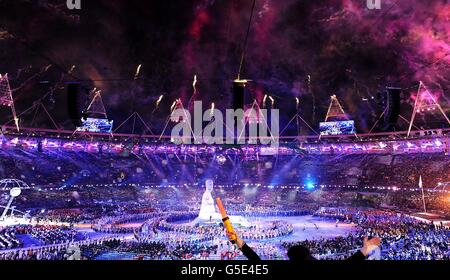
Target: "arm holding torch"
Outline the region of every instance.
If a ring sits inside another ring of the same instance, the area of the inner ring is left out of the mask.
[[[216,198],[216,202],[218,206],[220,212],[222,216],[222,220],[225,228],[227,232],[227,235],[231,243],[236,244],[238,247],[247,258],[251,261],[259,261],[261,260],[259,256],[241,239],[239,237],[233,227],[229,217],[224,207],[220,198]]]

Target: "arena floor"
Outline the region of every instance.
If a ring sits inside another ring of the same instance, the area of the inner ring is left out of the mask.
[[[272,244],[279,248],[280,253],[282,253],[281,243],[285,241],[293,242],[297,241],[312,240],[323,238],[328,239],[339,236],[343,236],[356,231],[356,225],[352,224],[338,223],[336,227],[336,221],[323,219],[310,216],[299,216],[295,217],[269,217],[247,218],[248,221],[253,225],[257,225],[264,226],[269,225],[274,221],[285,221],[292,224],[294,228],[294,233],[288,236],[262,241],[261,242],[255,241],[249,242],[250,246],[256,243]],[[116,252],[107,252],[98,256],[96,259],[101,260],[131,260],[137,257],[139,254]]]
[[[261,219],[249,220],[253,223],[269,223],[275,220],[285,221],[291,223],[294,227],[294,233],[288,236],[280,238],[283,241],[296,241],[311,240],[323,238],[327,239],[334,238],[334,237],[347,235],[348,233],[356,231],[356,225],[354,225],[343,223],[339,223],[336,228],[336,221],[326,220],[322,219],[311,216],[300,216],[298,217],[287,217],[265,218]]]
[[[336,227],[336,221],[330,220],[326,220],[309,215],[307,216],[281,217],[246,217],[245,219],[252,225],[267,227],[274,221],[283,221],[292,224],[294,228],[294,233],[290,235],[273,240],[265,241],[266,242],[287,241],[294,241],[313,240],[322,238],[329,239],[340,236],[347,235],[348,233],[356,231],[356,225],[339,222]],[[177,224],[185,224],[189,225],[189,223],[180,222]]]

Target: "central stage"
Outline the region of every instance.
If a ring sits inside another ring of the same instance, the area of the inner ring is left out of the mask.
[[[210,226],[217,225],[222,223],[222,217],[216,209],[215,202],[212,196],[214,186],[214,182],[211,180],[206,180],[205,185],[205,191],[202,197],[201,205],[198,217],[189,225],[194,226]],[[243,227],[249,227],[250,225],[245,217],[239,216],[230,216],[231,223],[236,226]]]

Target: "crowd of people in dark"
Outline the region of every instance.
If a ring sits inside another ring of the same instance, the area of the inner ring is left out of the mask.
[[[20,232],[14,228],[5,228],[0,230],[0,250],[4,250],[8,249],[17,248],[22,246],[22,242],[21,241],[17,236]]]
[[[236,184],[246,182],[265,184],[272,182],[279,184],[303,184],[309,175],[316,184],[331,185],[390,186],[416,187],[420,175],[423,175],[425,186],[434,187],[443,182],[450,182],[450,157],[442,153],[420,154],[398,154],[318,155],[300,155],[261,156],[251,159],[241,156],[224,155],[226,162],[218,163],[216,155],[200,154],[195,157],[188,156],[182,157],[170,153],[165,155],[128,153],[124,154],[104,154],[84,152],[60,151],[37,151],[17,149],[0,150],[1,161],[0,166],[0,178],[16,178],[31,182],[40,188],[60,188],[65,186],[105,184],[193,184],[202,180],[207,173],[212,179],[223,184]]]
[[[331,208],[316,212],[315,216],[331,219],[336,219],[343,222],[356,224],[358,228],[357,232],[346,236],[342,236],[331,239],[307,240],[299,242],[283,243],[284,248],[288,248],[295,245],[302,245],[308,247],[314,255],[320,258],[327,259],[345,259],[353,252],[362,246],[362,241],[364,236],[375,236],[380,237],[383,241],[379,258],[386,260],[450,260],[450,227],[446,227],[441,223],[436,224],[429,222],[424,222],[412,217],[398,213],[375,210],[341,209]]]
[[[157,213],[147,215],[143,214],[128,215],[106,220],[117,225],[124,223],[137,221],[148,216],[154,223],[144,231],[135,229],[133,238],[127,240],[116,238],[100,242],[88,239],[79,241],[75,239],[76,231],[68,226],[21,226],[9,227],[1,231],[1,236],[8,236],[10,244],[1,250],[13,250],[0,253],[0,259],[68,259],[73,255],[66,252],[71,244],[80,244],[80,258],[93,259],[112,252],[128,254],[130,258],[167,260],[168,259],[243,259],[242,253],[227,240],[223,227],[195,227],[165,222]],[[282,242],[280,247],[275,244],[260,241],[280,236],[271,234],[275,231],[283,228],[292,233],[292,225],[275,221],[269,229],[252,226],[246,230],[238,230],[240,236],[251,243],[254,249],[265,259],[281,259],[286,258],[281,249],[287,250],[294,245],[301,245],[308,248],[313,256],[320,259],[346,259],[361,247],[365,236],[380,237],[382,241],[381,250],[375,258],[387,260],[450,260],[450,228],[442,223],[425,222],[413,217],[393,211],[352,208],[320,208],[313,216],[331,222],[336,221],[336,228],[341,223],[353,224],[357,230],[348,234],[332,238],[322,238],[292,242]],[[38,248],[22,248],[22,244],[17,237],[27,234],[41,241]],[[114,233],[107,233],[103,236],[110,236]],[[115,233],[123,236],[125,233]],[[13,246],[11,240],[16,240]]]
[[[447,189],[450,178],[450,158],[443,153],[417,154],[360,154],[356,155],[330,154],[311,155],[307,154],[251,157],[224,153],[225,160],[218,161],[216,155],[210,153],[183,157],[173,154],[96,153],[53,150],[37,151],[13,148],[0,150],[0,178],[19,178],[31,186],[14,199],[14,206],[33,219],[33,225],[8,226],[0,229],[0,256],[4,259],[73,259],[73,254],[67,253],[69,244],[85,241],[80,247],[80,258],[93,259],[109,252],[128,253],[134,258],[167,259],[241,259],[242,253],[226,241],[226,234],[221,224],[205,227],[177,222],[194,220],[198,216],[204,179],[213,179],[215,183],[214,196],[222,198],[229,214],[254,219],[271,217],[272,223],[264,227],[252,225],[238,231],[242,238],[249,241],[258,253],[266,259],[284,258],[282,251],[296,244],[308,247],[313,255],[322,259],[345,259],[361,246],[364,236],[379,236],[383,241],[378,258],[391,260],[408,259],[420,260],[449,259],[449,229],[442,225],[420,221],[409,215],[423,211],[425,201],[428,212],[450,219],[450,194]],[[317,218],[351,224],[357,228],[356,232],[333,238],[322,238],[285,243],[280,247],[266,241],[283,239],[294,232],[292,224],[276,219],[313,215]],[[116,238],[99,243],[77,232],[75,224],[83,226],[94,234],[104,237],[129,236],[127,240]],[[10,198],[7,189],[0,191],[0,205],[5,205]],[[33,240],[39,248],[29,250],[23,240]],[[419,177],[423,178],[424,193],[418,187]]]
[[[187,244],[189,243],[182,244],[175,242],[165,242],[159,241],[139,242],[137,241],[127,242],[116,239],[100,244],[93,244],[82,246],[81,251],[82,258],[87,259],[94,259],[99,256],[108,252],[127,253],[131,259],[141,259],[164,260],[191,260],[208,259],[210,255],[215,255],[217,252],[218,246],[212,245],[206,245],[202,242]]]
[[[87,248],[93,248],[97,247],[102,248],[106,248],[108,242],[117,241],[117,237],[112,237],[108,238],[103,238],[92,240],[88,240],[73,242],[68,242],[52,245],[27,248],[23,248],[15,250],[0,251],[0,260],[71,260],[92,259],[86,256],[88,251]],[[82,256],[82,252],[86,252],[86,254]]]
[[[5,249],[11,249],[23,247],[24,245],[19,236],[27,235],[34,239],[39,246],[58,244],[69,242],[82,239],[84,237],[74,229],[67,226],[52,225],[46,224],[40,225],[19,225],[6,227],[0,230],[0,248]]]

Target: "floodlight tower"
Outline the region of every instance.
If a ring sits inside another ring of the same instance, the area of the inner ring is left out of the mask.
[[[17,131],[20,131],[19,124],[19,119],[17,116],[14,104],[14,100],[12,95],[12,91],[10,87],[8,76],[8,74],[3,75],[3,77],[0,73],[0,106],[5,106],[10,107],[12,112],[13,118]]]
[[[348,117],[340,103],[336,95],[332,95],[331,97],[331,101],[329,106],[325,120],[326,123],[330,118],[337,118],[344,119],[348,120]]]
[[[409,137],[415,120],[418,113],[424,113],[436,110],[436,107],[445,119],[450,126],[450,120],[441,106],[436,99],[430,92],[421,80],[418,90],[412,116],[409,125],[407,136]]]
[[[11,189],[9,195],[10,193],[10,198],[1,216],[0,217],[0,221],[3,221],[5,218],[9,210],[12,209],[11,206],[13,200],[21,194],[21,190],[19,187],[15,187]]]

